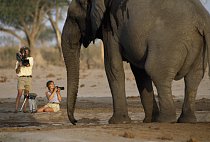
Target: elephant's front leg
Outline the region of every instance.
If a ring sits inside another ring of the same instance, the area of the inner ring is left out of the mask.
[[[111,91],[113,102],[113,116],[110,118],[109,123],[113,124],[120,123],[129,123],[131,120],[128,115],[127,103],[126,99],[125,88],[125,76],[123,67],[123,63],[119,48],[119,44],[115,41],[114,41],[112,36],[111,33],[106,33],[108,34],[104,35],[104,57],[105,57],[104,61],[105,65],[105,69],[109,84]]]

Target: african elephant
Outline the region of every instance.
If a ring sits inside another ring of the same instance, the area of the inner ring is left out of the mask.
[[[125,90],[125,76],[123,68],[123,61],[129,62],[135,77],[145,111],[145,122],[151,122],[153,118],[160,122],[176,122],[176,111],[172,95],[171,86],[173,80],[179,80],[184,78],[185,84],[185,96],[181,114],[177,122],[196,122],[195,112],[195,100],[198,87],[204,75],[206,67],[210,62],[210,18],[209,14],[202,5],[199,0],[73,0],[69,6],[68,13],[62,33],[62,49],[67,71],[67,110],[69,119],[73,125],[77,122],[74,117],[75,104],[78,90],[79,76],[79,61],[81,44],[87,47],[90,42],[96,38],[100,38],[104,43],[104,61],[105,69],[111,91],[113,102],[113,116],[110,118],[109,123],[121,123],[130,121],[128,114]],[[160,112],[157,108],[153,93],[152,82],[155,84],[158,94],[159,106]]]

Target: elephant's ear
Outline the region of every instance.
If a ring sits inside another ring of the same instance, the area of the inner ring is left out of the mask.
[[[95,36],[98,29],[99,29],[103,19],[104,15],[106,9],[104,0],[91,0],[91,7],[90,16],[91,20],[92,32],[94,36]]]

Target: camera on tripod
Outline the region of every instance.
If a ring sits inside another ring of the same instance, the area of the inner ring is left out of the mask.
[[[57,90],[59,87],[60,90],[64,90],[64,87],[62,87],[56,86]]]
[[[16,53],[16,59],[19,63],[20,61],[24,67],[25,66],[29,65],[29,59],[27,59],[26,52],[27,49],[28,51],[28,48],[24,47],[20,49],[20,52]]]

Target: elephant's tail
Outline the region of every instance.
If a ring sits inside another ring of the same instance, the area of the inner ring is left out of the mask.
[[[210,16],[208,12],[207,11],[206,9],[204,14],[205,16],[205,18],[203,22],[203,28],[204,26],[203,34],[205,42],[207,53],[207,60],[208,64],[209,74],[208,74],[210,78]]]
[[[210,78],[210,32],[204,31],[204,37],[206,45],[207,55],[208,62],[209,76]]]
[[[210,78],[210,15],[208,11],[203,7],[202,11],[202,15],[198,16],[200,17],[199,19],[198,30],[203,37],[204,37],[205,45],[207,52],[207,60],[208,64],[209,74],[208,74]],[[200,2],[200,6],[202,5]]]
[[[204,35],[207,49],[207,53],[208,63],[209,74],[208,74],[210,78],[210,22],[209,24],[208,27],[209,25],[209,30],[204,31]],[[210,20],[209,19],[209,21],[210,21]]]
[[[206,46],[207,54],[208,63],[209,75],[210,78],[210,27],[209,28],[209,30],[204,30],[204,37]],[[209,27],[210,25],[209,26],[208,24]]]
[[[201,1],[196,0],[192,0],[192,2],[196,5],[195,8],[198,14],[197,16],[198,20],[198,24],[197,26],[198,30],[200,33],[204,38],[207,51],[208,64],[209,74],[208,74],[210,78],[210,15],[208,11],[206,10],[201,2]]]

